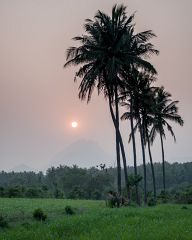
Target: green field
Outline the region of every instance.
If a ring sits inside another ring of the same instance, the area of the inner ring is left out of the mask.
[[[9,228],[5,229],[0,229],[0,239],[11,240],[44,240],[79,239],[95,240],[104,239],[109,239],[148,240],[158,239],[167,240],[192,240],[192,205],[184,205],[188,208],[183,208],[183,205],[159,205],[155,207],[143,207],[139,208],[133,207],[125,207],[113,209],[106,208],[104,201],[72,200],[38,199],[1,199],[0,201],[0,215],[5,216],[9,224]],[[32,218],[33,210],[40,207],[44,210],[48,217],[45,222],[38,222]],[[65,214],[65,205],[69,205],[74,208],[76,213],[71,216]]]

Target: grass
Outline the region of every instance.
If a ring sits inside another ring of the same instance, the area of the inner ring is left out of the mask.
[[[192,240],[192,206],[187,205],[187,209],[181,207],[183,205],[175,205],[171,204],[159,205],[155,207],[142,207],[140,208],[130,207],[115,209],[106,208],[104,201],[72,200],[39,199],[0,199],[0,215],[5,216],[9,224],[9,229],[0,229],[0,240],[64,240],[62,239],[70,240],[99,240],[108,239],[121,240],[125,239],[132,240]],[[45,222],[38,222],[33,219],[33,211],[37,208],[41,208],[47,214],[48,218]],[[76,214],[70,216],[65,213],[65,207],[68,205],[75,209]]]

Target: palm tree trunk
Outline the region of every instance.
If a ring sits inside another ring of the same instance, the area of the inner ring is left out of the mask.
[[[116,149],[117,167],[117,182],[118,194],[121,195],[121,170],[120,153],[119,135],[119,114],[117,106],[116,109],[116,116],[115,116],[112,105],[112,95],[110,89],[108,85],[106,85],[108,93],[109,106],[111,115],[113,121],[114,127],[115,125],[116,142]],[[107,79],[106,73],[105,71],[103,72],[106,83],[108,82]],[[115,102],[116,104],[116,101]]]
[[[126,157],[124,147],[123,141],[121,136],[120,131],[118,131],[119,139],[120,147],[123,161],[124,169],[125,182],[126,186],[128,200],[130,201],[130,190],[128,176],[127,170]]]
[[[128,196],[128,199],[130,199],[130,192],[128,180],[127,166],[126,161],[126,157],[124,149],[124,147],[122,139],[119,128],[119,108],[118,103],[119,103],[118,99],[117,84],[115,87],[115,99],[116,115],[116,120],[117,126],[116,124],[117,132],[118,140],[121,148],[121,152],[123,161],[124,171],[125,182]]]
[[[130,114],[131,112],[130,117],[131,129],[132,143],[133,149],[134,165],[134,173],[136,177],[137,175],[137,163],[136,148],[135,136],[134,132],[133,117],[133,111],[132,100],[131,98],[130,110]],[[140,204],[138,190],[138,184],[137,183],[135,187],[136,201],[139,206]]]
[[[166,188],[166,184],[165,181],[166,183],[165,178],[165,161],[164,152],[164,148],[162,134],[160,133],[161,144],[162,154],[162,162],[163,176],[163,189],[165,193]]]
[[[156,184],[155,175],[153,162],[152,157],[149,138],[148,131],[148,130],[149,129],[145,128],[146,130],[146,134],[148,146],[148,149],[150,161],[152,174],[153,186],[154,199],[156,203]]]
[[[117,166],[117,182],[118,194],[121,195],[121,170],[120,155],[120,149],[118,135],[118,134],[116,129],[116,150]]]
[[[115,127],[116,141],[116,151],[117,167],[117,184],[118,194],[121,195],[121,170],[120,153],[120,149],[119,138],[118,129],[119,123],[117,122],[117,118],[116,118],[119,115],[116,113],[116,117],[115,117],[114,111],[112,105],[112,101],[110,95],[109,96],[109,106],[112,119]],[[117,113],[117,108],[116,111]]]
[[[146,166],[145,151],[144,140],[144,136],[143,127],[142,127],[140,115],[138,113],[138,118],[139,128],[141,143],[142,150],[143,162],[144,180],[144,203],[147,204],[147,188],[146,173]]]
[[[119,117],[118,104],[116,99],[115,99],[116,115],[116,126],[115,130],[116,134],[116,148],[117,164],[117,178],[118,192],[120,196],[121,194],[121,166],[120,151],[119,136],[118,132],[119,126]]]
[[[114,112],[112,106],[111,98],[109,98],[109,106],[111,115],[116,131],[116,135],[119,142],[122,156],[124,166],[124,170],[125,182],[127,191],[128,199],[130,199],[130,192],[128,180],[127,166],[126,162],[126,158],[123,142],[119,128],[119,125],[117,124],[117,120],[116,120]],[[116,111],[118,111],[118,101],[115,101],[116,107]]]

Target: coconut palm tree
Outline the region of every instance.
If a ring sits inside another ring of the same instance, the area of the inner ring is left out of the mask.
[[[131,96],[129,100],[127,95],[126,95],[122,98],[121,96],[121,100],[124,101],[120,104],[125,107],[126,107],[127,111],[121,116],[121,120],[125,120],[129,119],[130,120],[131,132],[132,146],[133,150],[134,168],[134,176],[136,177],[138,175],[137,170],[137,161],[136,144],[135,138],[134,125],[134,119],[133,112],[134,114],[133,107],[132,98]],[[136,182],[135,187],[135,189],[136,201],[139,206],[140,204],[138,188],[138,185]],[[127,98],[125,102],[125,100],[122,100],[126,97]],[[130,138],[129,141],[127,142],[130,142]]]
[[[121,119],[125,120],[126,119],[130,119],[131,125],[131,130],[130,139],[132,139],[133,144],[134,162],[135,176],[137,172],[136,169],[136,155],[135,140],[134,133],[138,127],[139,128],[141,143],[143,159],[144,181],[144,202],[147,203],[147,194],[146,167],[145,146],[148,142],[148,148],[151,166],[152,172],[153,183],[154,193],[154,197],[156,200],[156,191],[155,178],[152,157],[149,142],[148,127],[150,123],[151,106],[154,100],[154,88],[149,85],[156,80],[155,79],[154,75],[146,72],[140,71],[134,71],[131,76],[127,82],[127,91],[122,93],[121,99],[125,98],[127,101],[126,96],[130,95],[130,99],[128,99],[128,102],[124,102],[123,105],[130,107],[130,112],[126,112],[122,115]],[[133,118],[135,118],[137,122],[134,128],[133,126]]]
[[[97,88],[99,94],[103,92],[109,103],[109,107],[116,133],[117,171],[118,169],[118,192],[121,193],[121,189],[120,148],[124,166],[125,181],[128,190],[128,181],[125,152],[122,139],[119,128],[119,102],[118,98],[119,90],[124,87],[123,84],[124,80],[120,74],[125,68],[130,69],[138,66],[142,68],[147,69],[152,72],[157,72],[154,68],[145,58],[150,56],[152,54],[158,54],[158,52],[150,42],[148,41],[156,35],[151,31],[147,31],[135,34],[134,31],[134,25],[132,22],[134,18],[134,14],[128,17],[126,13],[126,7],[122,5],[115,5],[112,9],[111,17],[100,11],[98,11],[93,20],[89,19],[85,20],[84,28],[86,33],[87,34],[73,38],[81,44],[77,47],[70,47],[67,51],[67,61],[64,66],[66,67],[72,65],[82,65],[76,73],[76,77],[80,77],[82,79],[79,87],[79,97],[82,101],[87,98],[88,103],[90,101],[92,93],[95,87]]]
[[[145,136],[144,141],[145,139],[145,144],[148,148],[149,157],[151,168],[152,176],[153,188],[153,192],[154,200],[156,203],[156,184],[155,173],[153,163],[152,154],[150,144],[151,146],[149,135],[149,128],[152,124],[153,116],[153,109],[155,98],[155,87],[151,87],[149,86],[145,89],[144,90],[142,96],[142,112],[143,130]]]
[[[153,110],[154,114],[151,132],[150,131],[150,136],[151,142],[153,142],[157,133],[160,135],[161,146],[162,154],[162,158],[163,178],[163,185],[164,193],[166,189],[165,168],[165,162],[164,149],[163,138],[165,139],[166,138],[165,131],[165,127],[170,132],[176,142],[176,138],[171,125],[170,126],[169,121],[175,122],[181,126],[183,126],[184,122],[182,118],[178,113],[178,109],[177,105],[180,101],[172,101],[171,98],[171,94],[165,91],[164,87],[163,86],[156,89],[156,93],[155,100],[154,108]]]

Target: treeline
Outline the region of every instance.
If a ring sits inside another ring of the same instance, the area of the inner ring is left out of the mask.
[[[111,190],[115,191],[117,187],[116,178],[116,168],[94,167],[87,169],[83,169],[76,166],[70,167],[61,165],[58,167],[49,168],[45,175],[41,172],[37,173],[31,172],[0,172],[0,197],[24,197],[33,198],[37,197],[42,198],[60,198],[83,199],[105,199],[107,192]],[[191,191],[191,201],[192,199],[192,190],[190,186],[192,186],[192,162],[191,162],[181,164],[177,163],[170,164],[166,162],[167,187],[168,191],[167,194],[168,198],[173,198],[177,195],[178,199],[182,197],[178,194],[182,192]],[[154,167],[156,178],[157,189],[159,196],[163,198],[162,193],[163,188],[162,183],[162,165],[159,163],[155,163]],[[148,195],[150,198],[153,187],[150,164],[147,164],[147,177]],[[142,165],[138,167],[138,172],[143,178],[143,167]],[[133,167],[128,167],[128,172],[131,177],[134,173]],[[139,189],[142,194],[142,180],[139,185]],[[123,181],[121,186],[124,186],[124,193],[126,196],[125,184]],[[133,193],[133,200],[134,198],[134,190]]]

